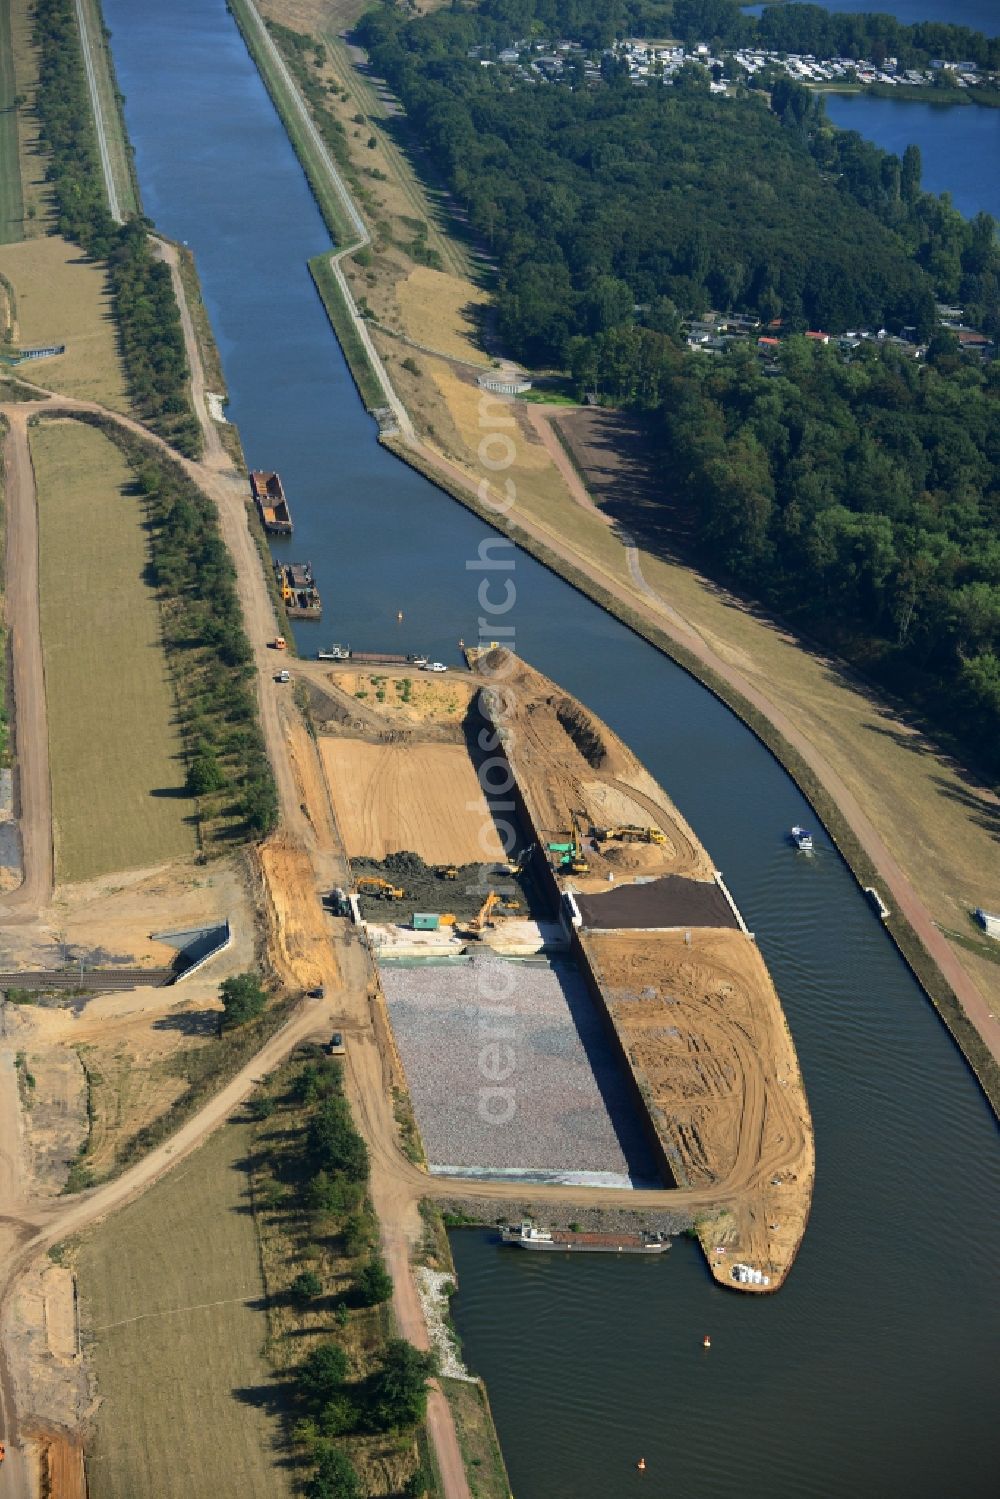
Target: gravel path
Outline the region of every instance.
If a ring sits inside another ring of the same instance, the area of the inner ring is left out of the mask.
[[[494,1176],[508,1173],[521,1179],[590,1181],[624,1187],[658,1181],[622,1071],[580,975],[568,961],[513,961],[489,952],[449,962],[385,963],[382,977],[395,1034],[404,1060],[414,1107],[432,1170]]]

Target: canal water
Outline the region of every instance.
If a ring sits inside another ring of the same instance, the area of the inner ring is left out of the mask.
[[[724,708],[682,672],[526,556],[516,555],[511,623],[519,651],[597,710],[633,746],[687,814],[724,872],[773,972],[798,1048],[817,1129],[817,1186],[811,1226],[787,1287],[775,1298],[745,1299],[714,1286],[693,1246],[682,1241],[663,1262],[549,1259],[500,1249],[479,1231],[453,1236],[463,1286],[454,1310],[470,1362],[487,1379],[517,1499],[598,1499],[625,1493],[728,1495],[978,1496],[991,1492],[995,1310],[991,1283],[1000,1218],[1000,1170],[992,1118],[960,1057],[824,836],[810,861],[788,849],[783,831],[810,811],[777,764]],[[325,623],[297,631],[304,650],[336,638],[360,647],[422,649],[454,662],[458,637],[475,637],[481,573],[468,569],[488,528],[378,447],[304,266],[328,239],[290,147],[222,0],[104,0],[146,208],[161,228],[194,248],[249,463],[281,470],[297,522],[293,553],[313,562],[326,604]],[[641,1453],[649,1466],[642,1481],[632,1467]]]

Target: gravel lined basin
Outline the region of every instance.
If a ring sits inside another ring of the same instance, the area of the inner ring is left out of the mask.
[[[380,969],[392,1022],[405,1065],[415,1112],[432,1170],[540,1180],[604,1181],[622,1186],[660,1184],[621,1069],[582,979],[570,961],[506,958],[484,951],[470,958],[384,962]]]

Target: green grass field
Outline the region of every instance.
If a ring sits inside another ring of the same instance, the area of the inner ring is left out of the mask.
[[[158,604],[144,577],[148,554],[141,509],[122,456],[103,434],[80,423],[39,425],[32,433],[31,445],[38,486],[41,617],[46,679],[57,879],[71,882],[122,869],[142,867],[194,853],[193,804],[183,793],[184,774],[171,685],[161,645]]]
[[[23,209],[19,156],[16,110],[14,104],[17,88],[15,79],[10,7],[11,0],[0,0],[0,244],[20,240],[23,236]]]
[[[251,1127],[231,1123],[222,1127],[191,1159],[85,1239],[77,1255],[83,1337],[91,1355],[102,1400],[87,1458],[90,1499],[206,1499],[283,1499],[290,1493],[287,1472],[281,1465],[279,1420],[264,1408],[263,1397],[273,1386],[261,1350],[267,1334],[266,1314],[258,1305],[263,1294],[253,1219],[246,1210],[247,1177],[239,1165],[250,1145]]]

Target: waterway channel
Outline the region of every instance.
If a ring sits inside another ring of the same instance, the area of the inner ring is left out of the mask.
[[[980,1496],[992,1491],[995,1420],[992,1413],[996,1322],[992,1280],[1000,1218],[1000,1167],[992,1118],[959,1055],[825,837],[811,861],[794,855],[783,836],[792,822],[812,822],[808,807],[776,763],[723,707],[672,664],[527,557],[516,555],[514,624],[517,649],[599,712],[638,752],[687,814],[726,875],[776,979],[800,1055],[816,1126],[818,1167],[814,1212],[797,1266],[777,1298],[745,1299],[716,1288],[694,1248],[683,1241],[661,1262],[552,1259],[500,1250],[481,1232],[453,1236],[462,1285],[455,1311],[470,1363],[486,1377],[518,1499],[598,1499],[633,1492],[730,1496]],[[281,470],[295,512],[294,554],[313,562],[327,606],[323,626],[298,629],[303,650],[333,638],[372,648],[421,648],[454,662],[458,638],[475,636],[479,574],[467,569],[487,528],[379,448],[313,290],[304,262],[329,241],[291,149],[222,0],[104,0],[146,208],[161,228],[194,248],[249,463]],[[632,1466],[643,1453],[649,1469],[641,1481]]]

